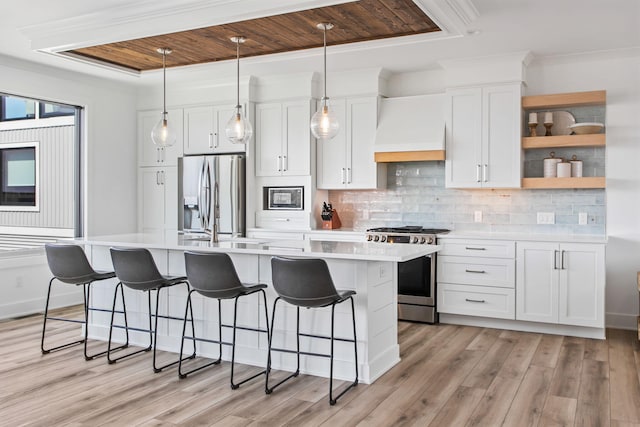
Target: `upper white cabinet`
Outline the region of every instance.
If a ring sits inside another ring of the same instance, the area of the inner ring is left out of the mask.
[[[521,84],[517,83],[447,90],[445,185],[449,187],[460,188],[519,188],[521,184],[521,161],[522,155],[520,143],[521,123]]]
[[[377,123],[378,105],[378,97],[363,97],[344,99],[331,99],[331,106],[340,123],[340,131],[333,139],[326,141],[317,141],[317,187],[321,189],[373,189],[383,187],[386,182],[386,166],[374,162],[374,143]]]
[[[139,176],[138,174],[140,196],[138,210],[139,214],[138,219],[138,229],[142,232],[150,232],[166,230],[177,230],[178,220],[178,190],[177,167],[172,166],[170,167],[145,167],[139,168]]]
[[[220,106],[207,106],[188,108],[184,109],[184,120],[185,124],[184,133],[184,154],[203,154],[218,153],[245,152],[245,144],[233,144],[226,139],[225,130],[226,124],[235,112],[235,105],[222,105]],[[242,110],[246,115],[246,107]]]
[[[183,139],[183,109],[168,109],[168,118],[170,126],[175,130],[177,137],[176,142],[173,146],[167,147],[159,147],[154,144],[151,138],[151,131],[161,118],[161,111],[143,111],[138,113],[138,162],[139,166],[173,166],[177,165],[177,158],[182,155]]]
[[[516,296],[516,319],[569,325],[604,328],[605,258],[604,245],[598,244],[566,243],[532,242],[517,242]]]
[[[312,137],[310,131],[311,101],[307,100],[300,101],[263,103],[256,105],[256,124],[255,128],[256,146],[256,176],[296,176],[311,175],[311,151]]]

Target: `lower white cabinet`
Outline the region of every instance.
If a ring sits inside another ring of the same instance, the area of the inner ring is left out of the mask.
[[[516,306],[516,319],[521,320],[563,324],[568,325],[604,328],[605,278],[605,252],[603,244],[532,242],[517,242]]]
[[[509,319],[515,319],[515,242],[495,240],[473,240],[440,238],[437,243],[443,247],[437,258],[437,311],[441,313]]]
[[[139,214],[138,221],[138,229],[142,232],[148,232],[168,230],[177,230],[178,216],[178,189],[177,168],[176,166],[162,168],[158,167],[145,167],[139,168],[139,203],[138,210]]]

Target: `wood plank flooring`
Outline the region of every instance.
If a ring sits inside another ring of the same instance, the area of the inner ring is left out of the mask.
[[[640,426],[640,348],[635,331],[607,330],[607,341],[449,325],[426,325],[400,322],[398,327],[402,361],[372,385],[361,385],[349,392],[333,407],[327,403],[328,380],[303,375],[266,396],[262,377],[234,390],[230,390],[228,362],[179,381],[175,367],[158,374],[152,373],[150,353],[109,365],[104,358],[86,362],[79,346],[44,355],[40,354],[41,315],[0,322],[0,425],[81,426],[115,425],[122,426],[281,426],[530,426]],[[78,338],[78,324],[51,322],[50,345]],[[59,310],[58,315],[81,317],[81,307]],[[256,372],[258,368],[240,365],[237,369],[238,378]],[[92,341],[91,350],[99,349],[105,344]],[[170,358],[176,355],[164,353],[161,357]],[[275,372],[276,379],[287,373]]]

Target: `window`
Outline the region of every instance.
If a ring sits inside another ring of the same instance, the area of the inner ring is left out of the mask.
[[[0,144],[0,210],[37,210],[38,153],[38,142],[20,143]]]
[[[35,107],[36,103],[35,101],[23,98],[8,96],[2,96],[0,120],[5,121],[15,120],[34,119],[35,117]]]
[[[39,102],[39,117],[42,118],[54,117],[63,116],[73,116],[76,110],[75,107],[64,105],[51,103],[47,103]]]

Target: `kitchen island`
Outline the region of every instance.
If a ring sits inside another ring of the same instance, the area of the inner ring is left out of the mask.
[[[75,242],[84,246],[95,269],[112,269],[109,247],[143,247],[150,250],[162,274],[185,275],[183,251],[224,252],[230,255],[241,280],[246,283],[263,283],[268,285],[267,293],[269,316],[276,295],[271,286],[271,257],[277,256],[322,258],[326,260],[337,288],[355,290],[356,321],[360,382],[371,383],[400,361],[397,337],[397,263],[432,254],[441,248],[435,245],[395,245],[364,242],[344,242],[315,240],[270,242],[257,239],[237,238],[213,243],[200,237],[169,232],[162,234],[126,234],[79,239]],[[267,335],[239,330],[236,345],[236,362],[264,367],[267,355]],[[199,336],[217,339],[217,302],[194,294],[193,304],[196,330]],[[284,304],[279,306],[273,333],[274,346],[295,349],[295,308]],[[264,308],[257,294],[239,299],[238,305],[238,325],[264,328]],[[330,336],[330,308],[300,311],[300,332]],[[178,318],[184,317],[187,291],[185,286],[176,286],[161,294],[159,313]],[[158,348],[173,352],[179,351],[182,326],[180,321],[161,319],[158,326]],[[352,344],[337,341],[335,347],[334,376],[341,379],[351,379],[354,373]],[[134,327],[146,327],[146,294],[125,289],[129,324]],[[116,279],[95,283],[92,287],[90,307],[110,310]],[[90,318],[90,337],[106,340],[111,312],[94,310]],[[327,358],[301,356],[301,373],[329,377],[329,364]],[[336,337],[351,338],[351,317],[348,303],[336,306]],[[296,362],[294,354],[273,353],[272,368],[294,371]],[[328,354],[329,342],[301,337],[300,344],[303,351]],[[198,343],[198,355],[217,358],[218,345],[209,343]],[[223,324],[231,325],[232,301],[222,301]],[[148,345],[148,334],[131,332],[130,343],[143,346]],[[223,328],[223,341],[230,342],[231,329]],[[230,360],[230,348],[223,348],[223,359]],[[114,336],[120,341],[125,340],[122,330]]]

